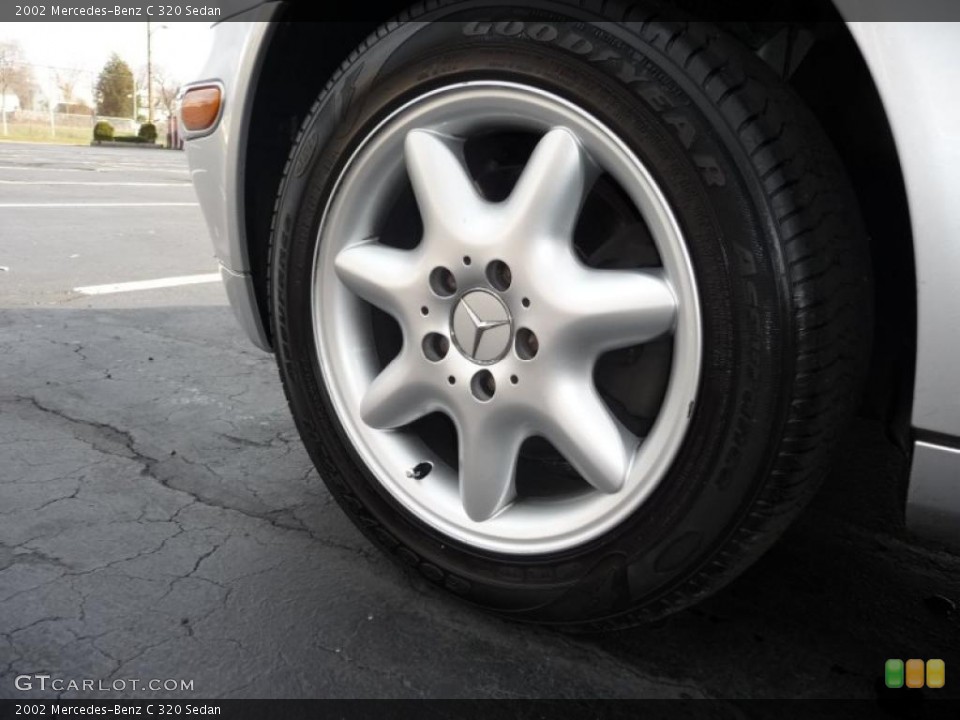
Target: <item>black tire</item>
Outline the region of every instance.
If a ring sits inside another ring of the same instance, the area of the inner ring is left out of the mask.
[[[709,24],[657,21],[647,4],[532,2],[524,8],[492,2],[429,3],[384,26],[351,55],[308,113],[286,168],[275,211],[271,256],[272,320],[283,384],[302,438],[333,496],[370,540],[433,583],[479,607],[514,619],[586,629],[607,629],[648,621],[698,601],[736,576],[768,548],[809,499],[825,473],[834,442],[855,408],[870,348],[869,262],[856,204],[833,149],[807,108],[769,68],[734,40]],[[701,294],[704,334],[704,365],[698,403],[679,457],[654,494],[625,523],[600,538],[561,554],[519,558],[467,548],[437,533],[402,508],[374,479],[349,443],[329,400],[318,366],[311,322],[311,269],[318,226],[331,186],[347,157],[378,119],[421,91],[466,78],[510,79],[545,88],[582,106],[615,130],[651,170],[674,208],[686,236]]]

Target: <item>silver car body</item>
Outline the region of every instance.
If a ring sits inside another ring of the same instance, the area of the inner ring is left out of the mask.
[[[960,393],[957,378],[960,373],[960,240],[960,204],[955,197],[960,180],[960,65],[955,60],[960,37],[960,24],[945,23],[849,21],[848,26],[873,77],[891,125],[902,171],[910,212],[918,289],[917,348],[912,417],[915,439],[907,505],[907,525],[918,532],[960,546]],[[271,350],[254,293],[244,227],[243,173],[256,173],[256,168],[244,167],[248,120],[255,79],[273,28],[270,22],[281,3],[264,3],[233,19],[214,26],[213,48],[200,77],[192,85],[219,83],[225,92],[221,119],[210,133],[185,136],[192,175],[211,236],[229,299],[243,329],[259,348]],[[855,14],[856,0],[834,0],[848,20]]]

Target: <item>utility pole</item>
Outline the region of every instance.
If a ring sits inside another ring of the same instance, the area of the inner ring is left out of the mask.
[[[150,21],[147,21],[147,88],[148,100],[147,123],[153,123],[153,98],[152,67],[152,58],[151,41],[152,33],[150,27]]]

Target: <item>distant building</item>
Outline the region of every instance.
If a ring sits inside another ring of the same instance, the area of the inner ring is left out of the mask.
[[[94,110],[85,103],[81,101],[82,102],[64,102],[58,103],[55,107],[55,112],[64,114],[85,115],[91,116],[94,114]]]
[[[5,112],[14,112],[21,109],[20,98],[15,94],[11,93],[7,93],[0,96],[0,105]]]

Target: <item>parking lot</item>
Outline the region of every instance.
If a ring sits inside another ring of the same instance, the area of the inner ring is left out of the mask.
[[[885,658],[944,658],[949,676],[944,690],[900,691],[960,697],[950,669],[960,667],[960,558],[907,535],[900,516],[904,455],[888,442],[876,421],[862,420],[851,430],[824,490],[787,536],[742,578],[702,605],[648,627],[607,635],[581,637],[501,622],[448,599],[381,556],[341,514],[305,455],[287,410],[272,357],[253,348],[241,334],[217,281],[87,295],[74,288],[211,274],[216,266],[182,152],[0,143],[0,698],[16,698],[15,676],[40,673],[66,679],[192,679],[194,689],[162,694],[173,697],[441,697],[570,698],[616,697],[881,697]],[[143,696],[126,692],[65,693],[67,697]]]

